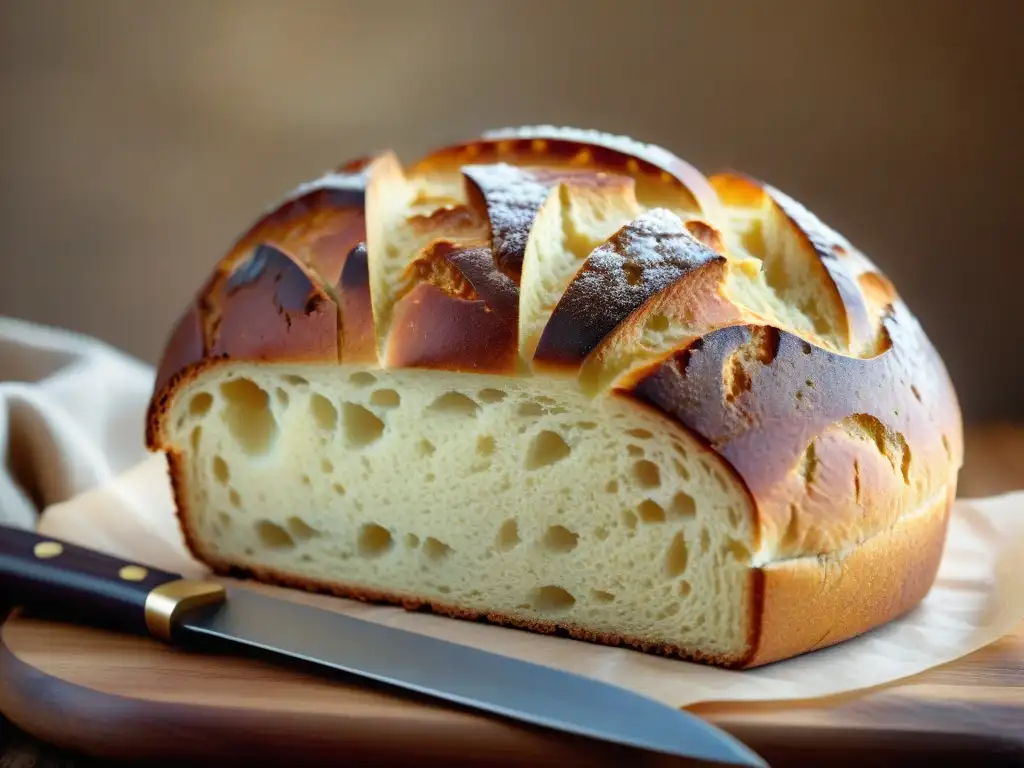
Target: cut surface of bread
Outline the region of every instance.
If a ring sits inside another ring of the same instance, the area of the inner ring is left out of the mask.
[[[539,127],[505,131],[439,150],[405,167],[389,152],[351,163],[302,188],[261,219],[220,262],[172,330],[159,369],[147,426],[147,445],[167,454],[182,529],[191,551],[219,572],[491,621],[741,668],[761,665],[843,641],[911,610],[928,592],[938,567],[962,455],[961,412],[941,359],[885,275],[849,242],[785,193],[736,173],[707,177],[665,150],[591,131]]]
[[[191,449],[179,469],[191,536],[208,560],[272,567],[310,580],[338,584],[355,593],[386,594],[502,616],[526,624],[557,620],[592,632],[680,648],[702,648],[708,655],[737,660],[746,650],[751,600],[750,566],[756,539],[750,502],[721,461],[681,429],[654,412],[618,398],[590,401],[573,383],[429,371],[374,372],[342,366],[248,366],[208,372],[183,390],[170,417],[177,425],[170,439]]]

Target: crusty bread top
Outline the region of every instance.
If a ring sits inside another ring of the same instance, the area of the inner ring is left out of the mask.
[[[962,460],[961,417],[954,388],[937,353],[889,280],[865,255],[783,191],[734,172],[707,177],[664,149],[592,131],[536,126],[504,130],[436,151],[406,167],[390,151],[354,161],[296,190],[254,225],[219,263],[176,324],[159,367],[147,440],[152,450],[167,448],[161,417],[179,381],[211,365],[229,361],[297,362],[433,369],[482,374],[574,377],[591,396],[620,395],[657,409],[706,441],[728,463],[753,496],[761,524],[760,561],[842,553],[922,506],[954,481]]]

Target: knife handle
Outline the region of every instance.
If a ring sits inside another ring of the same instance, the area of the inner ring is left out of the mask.
[[[96,622],[128,632],[148,634],[167,642],[173,641],[174,626],[181,613],[205,605],[223,602],[227,593],[220,583],[184,579],[181,575],[138,564],[22,529],[0,526],[0,602],[19,607],[44,610],[59,617],[91,623]]]

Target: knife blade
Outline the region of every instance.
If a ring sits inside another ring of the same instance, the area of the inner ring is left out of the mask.
[[[651,752],[734,765],[764,766],[768,763],[736,738],[694,715],[620,687],[583,676],[326,610],[211,580],[195,580],[23,530],[0,526],[0,602],[45,610],[63,618],[101,624],[114,630],[147,635],[175,646],[215,644],[255,651],[270,658],[291,659],[524,723]]]

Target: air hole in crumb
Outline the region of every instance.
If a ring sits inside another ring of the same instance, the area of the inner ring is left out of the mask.
[[[531,418],[535,418],[544,414],[545,410],[544,406],[539,403],[531,401],[527,401],[519,404],[517,408],[517,414],[524,417]]]
[[[505,521],[499,529],[496,539],[496,546],[499,551],[506,552],[516,547],[521,541],[518,531],[518,526],[516,521],[511,519]]]
[[[418,536],[411,533],[409,533],[404,536],[404,542],[405,546],[409,549],[413,549],[418,548],[420,544],[420,540]]]
[[[638,516],[631,510],[624,510],[622,513],[622,517],[623,523],[628,530],[635,530],[638,523]]]
[[[208,393],[202,392],[195,395],[191,400],[189,404],[189,415],[193,417],[200,417],[206,414],[211,408],[213,401],[213,397]]]
[[[321,469],[324,474],[332,474],[335,468],[332,462],[326,458],[321,459]]]
[[[729,539],[723,547],[723,552],[740,563],[747,564],[750,560],[751,554],[748,548],[742,543],[733,539]]]
[[[676,533],[671,542],[667,551],[665,559],[665,572],[671,578],[675,578],[683,574],[687,568],[688,560],[688,548],[684,535],[681,531]]]
[[[240,495],[237,490],[231,489],[229,493],[229,500],[232,505],[237,508],[241,506],[241,500]]]
[[[682,479],[688,481],[691,477],[691,473],[688,468],[684,465],[677,459],[673,459],[673,463],[677,473]]]
[[[224,527],[230,529],[233,521],[230,515],[224,511],[220,511],[217,516],[219,521]]]
[[[951,458],[952,454],[951,452],[951,448],[949,439],[947,435],[943,434],[941,438],[943,446],[947,455],[947,459]]]
[[[337,495],[345,495],[346,491],[343,485],[339,483],[333,483],[332,487],[334,491]]]
[[[710,546],[710,534],[707,528],[703,528],[701,531],[701,538],[700,542],[701,550],[702,554],[706,554],[709,550]]]
[[[301,481],[303,485],[309,486],[313,485],[310,476],[307,474],[301,474]]]
[[[433,537],[427,537],[423,543],[423,551],[427,558],[433,561],[439,561],[448,557],[454,551],[450,546]]]
[[[678,592],[681,597],[685,597],[689,595],[692,588],[689,582],[684,580],[679,583]]]
[[[638,483],[643,487],[650,488],[654,488],[659,487],[661,483],[659,466],[648,460],[642,460],[636,462],[633,467],[633,474]]]
[[[530,602],[535,610],[542,612],[556,612],[569,610],[575,603],[575,599],[572,594],[563,588],[556,586],[544,586],[533,590],[530,596]]]
[[[342,405],[342,411],[345,439],[349,445],[362,447],[372,443],[381,437],[385,427],[384,422],[368,409],[360,405],[345,401]]]
[[[627,446],[628,455],[632,457],[640,457],[644,455],[644,450],[642,447],[635,445],[631,444]]]
[[[220,456],[215,456],[213,460],[212,467],[214,476],[217,481],[218,482],[226,485],[229,481],[230,477],[228,465],[224,459]]]
[[[401,399],[400,395],[396,390],[390,389],[380,389],[374,391],[370,397],[370,402],[375,405],[388,408],[397,407],[401,404]]]
[[[269,394],[251,380],[241,378],[223,382],[220,388],[227,405],[222,413],[223,420],[232,436],[243,451],[250,455],[262,455],[269,451],[278,433],[278,425],[269,406]]]
[[[478,392],[477,395],[480,400],[485,403],[491,404],[500,402],[505,399],[506,393],[501,390],[491,388],[487,388]]]
[[[338,413],[337,409],[332,402],[322,395],[318,393],[314,393],[310,399],[310,407],[311,413],[315,422],[320,429],[326,431],[332,431],[336,429],[338,418]]]
[[[417,452],[421,458],[426,457],[435,454],[436,448],[432,442],[424,438],[419,441],[416,446]]]
[[[610,536],[609,532],[607,528],[603,526],[599,526],[595,529],[594,534],[597,539],[602,541],[606,540]]]
[[[287,526],[294,538],[301,540],[307,540],[319,535],[318,531],[301,518],[297,516],[290,516],[287,521]]]
[[[652,438],[653,434],[648,430],[641,428],[627,430],[627,434],[638,439],[644,440]]]
[[[595,422],[587,421],[576,423],[576,427],[582,430],[593,430],[597,428],[597,424]]]
[[[571,449],[562,437],[554,431],[545,430],[540,432],[533,438],[527,451],[525,466],[527,470],[534,470],[557,463],[570,455]]]
[[[429,472],[424,476],[424,480],[427,482],[433,482],[436,480],[436,476],[433,472]]]
[[[309,382],[303,377],[296,375],[290,375],[290,374],[283,377],[284,381],[291,386],[300,387],[308,386]]]
[[[666,518],[665,510],[660,504],[650,499],[645,499],[638,505],[637,510],[640,520],[646,523],[655,523],[664,522]]]
[[[428,408],[431,411],[456,415],[475,416],[479,410],[480,406],[477,402],[462,393],[450,391],[437,398]]]
[[[918,402],[922,402],[922,397],[919,390],[915,385],[911,385],[911,390],[914,396],[918,401]]]
[[[607,604],[615,600],[615,596],[613,593],[602,590],[593,589],[595,590],[591,590],[591,597],[595,602]]]
[[[257,535],[262,545],[270,549],[285,549],[294,547],[295,543],[291,535],[283,528],[275,523],[263,519],[256,524],[256,529]]]
[[[375,523],[366,523],[360,528],[357,547],[361,557],[376,557],[387,553],[393,546],[392,534],[385,528]]]
[[[369,386],[377,382],[377,378],[371,373],[364,371],[353,372],[349,377],[349,382],[356,386]]]
[[[543,545],[548,551],[558,553],[564,553],[569,552],[576,548],[579,537],[576,533],[561,525],[555,525],[549,527],[546,531],[543,538]]]
[[[493,436],[488,435],[478,436],[476,443],[476,451],[478,455],[486,457],[486,456],[490,456],[494,453],[496,444]]]
[[[279,387],[275,389],[275,395],[277,400],[281,407],[287,407],[290,401],[290,397],[287,391]]]
[[[671,512],[674,517],[691,518],[696,515],[696,506],[695,501],[692,496],[682,491],[678,491],[673,497],[670,504],[670,508]]]
[[[606,484],[605,488],[606,492],[610,494],[614,494],[618,493],[619,488],[618,479],[610,479]]]

